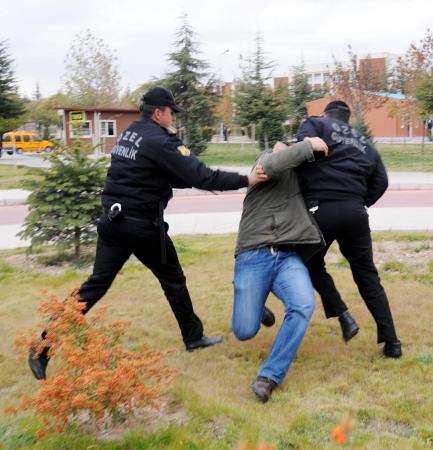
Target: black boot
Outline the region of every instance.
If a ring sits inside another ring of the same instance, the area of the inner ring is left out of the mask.
[[[262,317],[261,322],[264,326],[269,327],[273,326],[275,323],[275,317],[273,313],[270,309],[265,306],[264,307],[263,313]]]
[[[200,339],[187,343],[186,344],[186,350],[190,352],[191,352],[198,349],[203,348],[209,347],[220,343],[223,342],[223,337],[219,336],[211,338],[203,335]]]
[[[386,341],[384,346],[383,348],[383,352],[386,357],[395,358],[399,358],[403,355],[402,354],[401,342],[397,340],[398,341],[392,342],[390,342]]]
[[[29,354],[28,359],[28,363],[31,370],[34,376],[37,380],[41,380],[46,379],[46,369],[49,361],[48,352],[50,347],[44,347],[40,354],[35,358],[39,344],[37,344],[31,348]]]
[[[351,315],[347,309],[345,312],[338,317],[342,331],[343,338],[345,342],[347,342],[355,336],[358,332],[360,328],[359,327],[356,322]]]

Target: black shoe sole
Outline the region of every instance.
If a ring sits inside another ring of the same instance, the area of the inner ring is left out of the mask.
[[[350,334],[346,336],[344,335],[343,334],[343,338],[346,343],[350,341],[353,337],[357,335],[360,330],[360,329],[358,326],[357,328],[352,330]]]
[[[189,352],[193,352],[193,351],[210,347],[217,345],[225,341],[224,340],[222,337],[221,339],[214,341],[216,342],[201,344],[203,345],[191,346],[193,347],[186,346],[186,350]]]
[[[267,327],[272,327],[275,323],[275,317],[274,313],[269,309],[270,308],[264,307],[264,317],[262,317],[261,321],[262,325],[266,326]]]

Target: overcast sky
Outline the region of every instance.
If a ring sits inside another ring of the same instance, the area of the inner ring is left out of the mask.
[[[333,55],[344,60],[349,42],[357,54],[390,52],[400,54],[405,52],[411,42],[418,42],[425,34],[426,29],[433,24],[433,0],[267,0],[175,0],[77,0],[69,1],[47,0],[0,0],[0,8],[4,12],[0,26],[0,41],[6,40],[11,54],[15,61],[15,73],[21,94],[31,97],[38,81],[43,96],[51,95],[61,89],[65,57],[75,36],[87,29],[100,38],[117,54],[122,86],[134,89],[137,85],[164,74],[168,69],[166,55],[171,48],[182,12],[186,12],[200,42],[201,57],[209,63],[213,72],[222,75],[226,82],[239,74],[239,55],[248,56],[254,49],[254,37],[260,32],[264,40],[264,48],[269,58],[276,61],[275,76],[287,75],[289,66],[299,64],[302,59],[306,63],[330,63]]]

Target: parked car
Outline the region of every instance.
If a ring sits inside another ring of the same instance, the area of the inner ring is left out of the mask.
[[[24,152],[45,152],[49,153],[54,149],[55,145],[54,143],[48,140],[44,140],[39,138],[36,133],[21,131],[19,132],[8,132],[3,134],[2,139],[3,152],[6,152],[11,155],[14,151],[18,154],[22,154]]]

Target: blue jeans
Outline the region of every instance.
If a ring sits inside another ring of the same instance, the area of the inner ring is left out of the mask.
[[[285,307],[285,314],[283,322],[273,344],[269,355],[260,369],[258,375],[269,378],[279,384],[283,381],[301,343],[311,319],[315,305],[313,288],[308,271],[301,259],[295,252],[279,251],[269,247],[240,253],[236,258],[234,273],[234,304],[232,326],[235,336],[240,340],[246,340],[255,336],[260,328],[264,305],[270,291],[283,302]]]

